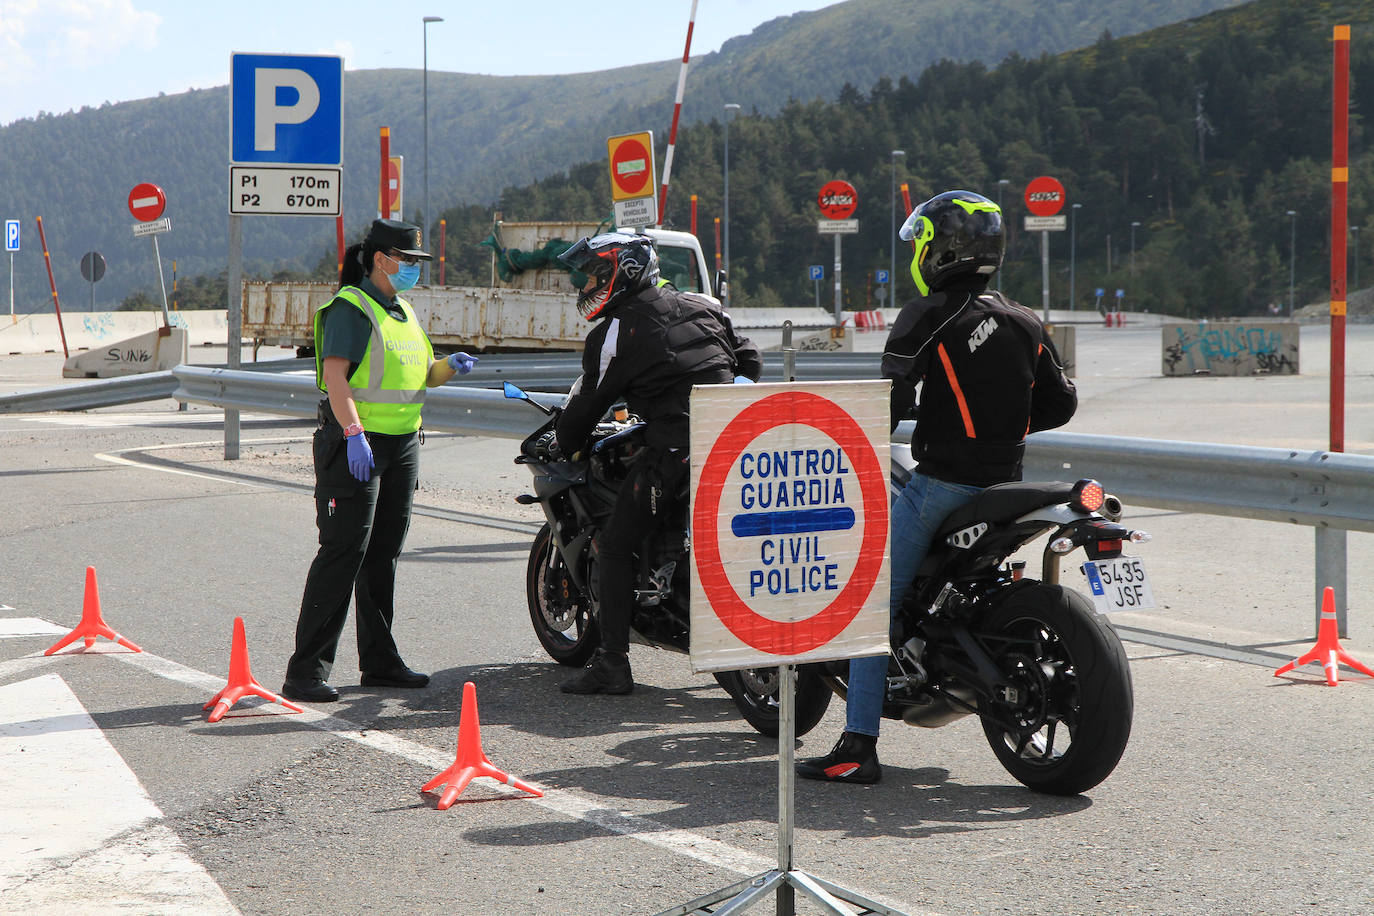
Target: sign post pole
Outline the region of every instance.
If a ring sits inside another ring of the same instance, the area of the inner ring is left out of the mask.
[[[164,327],[170,327],[170,319],[166,287],[158,240],[158,236],[154,233],[152,240],[154,255],[157,266],[162,305],[162,313],[164,321]]]
[[[229,256],[227,282],[227,367],[235,371],[241,367],[242,300],[242,218],[239,214],[231,214],[229,228]],[[240,411],[235,408],[224,408],[225,460],[237,460],[240,456]]]
[[[1042,295],[1043,320],[1046,324],[1050,323],[1049,300],[1049,280],[1048,231],[1041,231]]]
[[[842,236],[837,233],[834,237],[834,264],[833,268],[834,280],[834,320],[837,325],[841,323],[842,305],[842,258],[841,254]]]

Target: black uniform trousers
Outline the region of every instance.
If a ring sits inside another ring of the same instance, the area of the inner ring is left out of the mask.
[[[622,484],[610,517],[597,542],[599,579],[601,646],[608,651],[628,652],[631,619],[635,602],[636,568],[635,553],[644,548],[646,540],[664,520],[671,518],[678,507],[688,471],[688,452],[685,448],[671,450],[649,447],[642,452]]]
[[[394,616],[394,584],[397,565],[408,530],[419,467],[418,433],[395,435],[366,433],[376,463],[368,483],[357,481],[348,470],[346,446],[341,428],[332,421],[318,428],[314,436],[315,488],[319,549],[308,573],[296,631],[296,646],[287,668],[288,680],[328,679],[347,614],[350,595],[356,598],[356,628],[360,672],[367,674],[386,674],[405,667],[390,630]]]

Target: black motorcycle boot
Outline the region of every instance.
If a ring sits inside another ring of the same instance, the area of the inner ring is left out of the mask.
[[[877,737],[845,731],[830,753],[824,756],[798,762],[795,768],[796,775],[804,778],[823,781],[862,784],[874,784],[881,780],[881,768],[876,751]]]
[[[560,688],[562,692],[573,694],[595,694],[600,693],[622,695],[631,693],[635,689],[627,653],[597,649],[587,666],[576,676],[564,682]]]

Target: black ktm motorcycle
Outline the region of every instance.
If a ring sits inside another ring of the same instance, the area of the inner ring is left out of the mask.
[[[936,727],[976,714],[994,754],[1013,777],[1034,790],[1065,795],[1083,792],[1102,782],[1118,764],[1130,737],[1134,691],[1124,647],[1092,600],[1058,583],[1061,559],[1081,548],[1088,560],[1081,566],[1097,603],[1123,609],[1153,606],[1142,562],[1123,553],[1124,544],[1149,541],[1149,534],[1121,525],[1122,503],[1091,479],[1071,483],[1009,483],[988,488],[944,521],[894,624],[883,716],[917,726]],[[531,549],[525,586],[531,619],[540,643],[558,663],[584,665],[598,643],[594,536],[611,512],[617,490],[642,444],[642,425],[626,420],[602,421],[587,454],[568,460],[549,453],[558,408],[544,407],[507,382],[505,396],[527,400],[550,417],[522,442],[518,460],[533,471],[535,494],[517,497],[524,504],[540,503],[547,518]],[[667,521],[640,553],[632,631],[641,643],[682,652],[689,650],[686,499],[682,516]],[[766,736],[778,735],[777,669],[754,669],[715,674],[751,725]],[[805,734],[822,719],[832,692],[845,697],[848,662],[802,664],[797,670],[797,736]],[[1040,581],[1025,576],[1025,563],[1009,558],[1040,536],[1046,536]],[[899,493],[910,477],[910,448],[894,444],[890,485]]]
[[[1123,505],[1091,479],[1072,483],[1010,483],[989,487],[944,521],[895,622],[883,716],[917,726],[938,727],[968,715],[978,715],[991,748],[1010,775],[1032,789],[1053,794],[1076,794],[1096,786],[1112,772],[1125,750],[1132,725],[1133,691],[1127,657],[1118,637],[1087,597],[1058,583],[1061,558],[1080,548],[1087,554],[1083,572],[1096,599],[1109,609],[1154,606],[1141,560],[1123,555],[1122,545],[1149,540],[1149,534],[1120,525]],[[1024,544],[1047,534],[1040,581],[1024,577],[1025,562],[1007,562]],[[892,486],[899,492],[910,477],[910,448],[893,445]],[[848,670],[846,662],[824,663],[828,683],[843,697]]]
[[[535,493],[516,497],[521,504],[540,504],[547,519],[531,546],[525,582],[528,609],[535,634],[550,657],[564,666],[582,667],[599,644],[599,604],[595,538],[610,517],[619,488],[643,448],[644,424],[627,419],[607,419],[597,425],[587,451],[567,458],[550,448],[560,408],[541,405],[516,386],[505,382],[505,397],[526,401],[548,415],[548,420],[523,440],[516,462],[530,467]],[[666,519],[637,554],[636,602],[631,621],[631,641],[684,654],[689,651],[689,536],[687,532],[687,502],[685,489],[674,503],[679,507],[674,517]],[[755,668],[714,674],[750,725],[765,736],[776,737],[779,730],[779,682],[777,668]],[[798,671],[795,700],[797,736],[810,731],[823,717],[834,693],[820,668],[808,665]]]

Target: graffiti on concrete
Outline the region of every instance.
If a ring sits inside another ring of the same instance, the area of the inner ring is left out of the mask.
[[[115,332],[114,316],[107,312],[87,314],[83,319],[83,329],[94,338],[103,339]]]
[[[1202,374],[1234,376],[1260,374],[1299,374],[1299,326],[1295,323],[1198,322],[1189,324],[1167,324],[1163,326],[1162,365],[1165,377]]]

